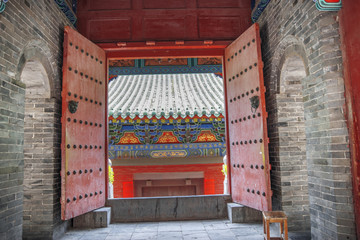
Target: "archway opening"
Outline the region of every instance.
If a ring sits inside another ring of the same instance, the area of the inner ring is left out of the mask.
[[[287,49],[279,64],[279,74],[277,80],[277,91],[271,95],[272,100],[268,106],[271,110],[269,112],[269,134],[270,140],[269,151],[272,168],[271,182],[274,193],[273,198],[273,206],[274,210],[282,210],[287,213],[289,220],[289,231],[308,231],[310,227],[307,169],[306,152],[306,139],[305,130],[304,107],[302,91],[302,80],[308,75],[305,62],[302,56],[292,49]]]
[[[54,199],[59,197],[54,195],[52,185],[54,181],[53,177],[55,172],[53,161],[53,150],[54,118],[54,106],[53,102],[50,98],[50,87],[48,75],[42,63],[37,60],[27,60],[20,75],[20,80],[26,85],[25,94],[24,140],[24,172],[23,233],[24,236],[31,236],[36,233],[36,229],[41,230],[45,220],[49,226],[53,225],[53,219],[44,219],[47,212],[54,212]]]
[[[115,59],[109,61],[109,71],[110,81],[108,91],[109,154],[112,166],[110,171],[109,197],[120,198],[207,195],[224,194],[224,188],[223,159],[226,153],[224,105],[223,98],[222,57],[203,57],[191,58],[179,57],[177,58]]]
[[[27,99],[40,98],[50,98],[50,92],[49,81],[48,76],[44,67],[40,61],[36,60],[30,60],[26,62],[26,63],[21,74],[21,81],[26,84],[26,89],[25,96]]]

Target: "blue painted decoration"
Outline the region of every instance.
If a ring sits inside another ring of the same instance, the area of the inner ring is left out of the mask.
[[[220,65],[203,65],[189,66],[185,65],[187,66],[155,66],[133,67],[109,67],[109,74],[112,78],[113,77],[120,75],[133,75],[154,74],[172,74],[195,73],[215,73],[222,72],[222,66]]]
[[[58,6],[63,12],[72,24],[75,26],[77,21],[77,18],[73,10],[74,5],[73,5],[69,7],[65,0],[54,0]],[[75,2],[75,7],[76,5],[76,1],[72,1]]]
[[[225,120],[222,118],[219,122],[219,120],[206,121],[200,122],[194,122],[194,119],[189,119],[187,123],[185,120],[179,120],[175,122],[170,123],[170,120],[160,120],[155,122],[147,123],[140,120],[139,122],[135,121],[130,124],[127,119],[126,122],[118,121],[117,122],[109,121],[109,145],[116,145],[121,144],[120,140],[124,135],[126,133],[133,133],[139,142],[143,144],[153,144],[157,142],[164,132],[172,132],[177,141],[181,143],[191,143],[195,142],[202,131],[209,130],[213,134],[217,141],[225,142]]]
[[[256,0],[251,0],[251,10],[253,10],[255,8]]]
[[[225,156],[226,152],[225,131],[225,120],[223,117],[221,120],[201,121],[194,122],[194,119],[187,119],[184,121],[179,120],[171,123],[167,120],[146,123],[141,120],[130,123],[125,123],[121,121],[109,121],[109,153],[110,159],[123,158],[141,158],[145,157],[150,158],[177,157],[194,157]],[[171,142],[164,141],[160,141],[161,137],[163,138],[170,135]],[[207,134],[212,136],[212,138],[201,139],[202,134]],[[122,141],[123,137],[128,140]],[[199,140],[202,142],[197,142]]]
[[[0,0],[0,13],[1,13],[5,10],[6,4],[8,1],[9,0]]]
[[[109,145],[109,159],[126,158],[152,158],[175,157],[213,157],[220,156],[222,157],[226,155],[226,143],[222,142],[210,142],[206,143],[191,143],[169,144],[138,145]]]
[[[340,10],[342,6],[342,1],[340,0],[335,1],[337,2],[329,2],[325,0],[313,0],[315,3],[317,9],[321,11],[336,11]]]
[[[253,12],[251,18],[253,23],[255,23],[259,18],[270,2],[270,0],[260,0],[260,1],[256,7],[256,8]]]
[[[72,9],[75,14],[76,14],[77,10],[77,0],[72,0]]]

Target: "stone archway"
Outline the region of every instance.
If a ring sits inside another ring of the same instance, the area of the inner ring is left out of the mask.
[[[269,137],[270,141],[269,148],[270,161],[272,165],[272,172],[271,177],[273,193],[273,206],[274,210],[282,210],[287,213],[289,220],[289,230],[294,231],[309,231],[310,227],[309,199],[308,190],[308,174],[306,154],[306,138],[305,129],[304,106],[302,91],[302,82],[309,74],[305,52],[304,48],[301,44],[295,37],[289,36],[282,41],[275,54],[273,59],[273,74],[270,89],[267,99],[269,116]]]
[[[59,202],[60,196],[60,141],[61,131],[60,114],[61,101],[53,96],[60,96],[60,94],[54,94],[54,81],[55,75],[53,70],[53,66],[50,61],[51,55],[49,50],[44,43],[38,42],[30,42],[24,50],[19,61],[17,79],[21,81],[25,86],[25,91],[24,134],[24,180],[23,189],[24,193],[23,208],[23,239],[30,239],[46,238],[50,239],[55,238],[56,234],[55,228],[60,227],[60,206]]]
[[[25,97],[29,99],[40,98],[50,98],[50,92],[49,79],[46,71],[43,65],[39,60],[35,59],[33,60],[28,60],[25,64],[20,77],[21,81],[26,84]]]

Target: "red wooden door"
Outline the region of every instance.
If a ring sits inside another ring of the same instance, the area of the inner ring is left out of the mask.
[[[91,42],[74,30],[65,26],[63,68],[62,111],[62,140],[61,147],[62,155],[61,178],[61,214],[63,220],[69,219],[105,205],[105,176],[106,168],[105,153],[106,149],[105,140],[105,131],[106,117],[105,113],[106,99],[106,82],[105,77],[106,56],[104,51]]]
[[[251,25],[251,0],[132,0],[87,0],[85,1],[78,1],[77,7],[78,31],[95,43],[137,42],[142,41],[155,41],[188,40],[194,41],[213,40],[223,40],[234,39]]]
[[[230,45],[225,50],[225,70],[227,95],[226,99],[228,108],[228,116],[227,123],[229,136],[228,138],[230,149],[229,149],[232,195],[233,201],[256,209],[266,211],[271,209],[270,169],[268,155],[268,146],[267,127],[266,123],[267,113],[265,107],[265,88],[263,82],[263,65],[261,55],[261,42],[258,24],[254,24]]]

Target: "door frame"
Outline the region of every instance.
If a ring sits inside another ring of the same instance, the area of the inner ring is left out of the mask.
[[[165,41],[157,42],[153,41],[141,42],[133,42],[125,43],[127,42],[109,43],[98,43],[97,45],[105,51],[106,55],[106,77],[109,81],[109,75],[108,71],[109,67],[109,60],[126,59],[166,58],[171,58],[180,57],[184,58],[195,57],[222,57],[223,75],[224,101],[225,105],[225,118],[228,119],[228,115],[227,90],[225,82],[226,77],[225,74],[225,48],[234,41],[218,41],[206,40],[204,41]],[[228,139],[229,133],[228,127],[226,124],[226,144],[227,170],[229,192],[230,196],[232,193],[231,184],[230,157],[230,147]],[[106,167],[106,201],[108,198],[108,167]],[[105,138],[106,150],[106,166],[108,166],[108,137]],[[108,115],[107,103],[108,84],[106,84],[106,105],[105,114]],[[108,124],[105,125],[106,136],[108,136]]]

